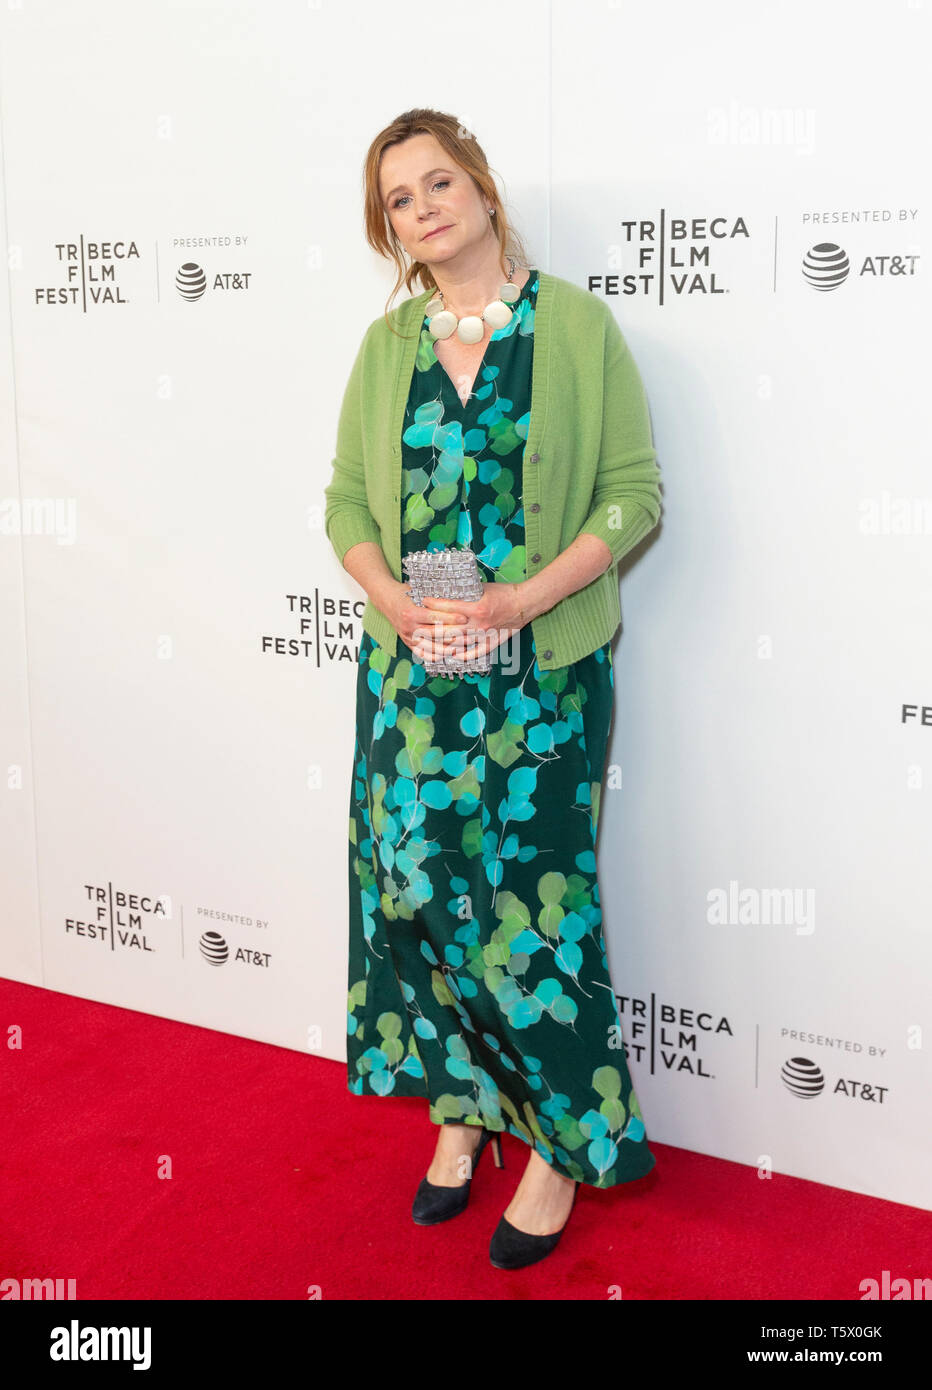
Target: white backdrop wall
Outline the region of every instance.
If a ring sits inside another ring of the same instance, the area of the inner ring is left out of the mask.
[[[7,977],[342,1060],[345,1056],[347,829],[356,649],[364,594],[338,566],[321,525],[342,391],[364,329],[383,307],[392,277],[362,239],[360,168],[368,141],[398,112],[419,104],[453,111],[480,138],[537,265],[608,297],[639,364],[649,397],[665,490],[663,523],[622,568],[623,629],[616,649],[616,711],[600,820],[599,867],[608,946],[634,1077],[651,1139],[773,1170],[929,1208],[930,751],[932,734],[928,287],[930,5],[872,0],[636,4],[611,0],[455,4],[159,2],[35,0],[1,10],[0,110],[7,278],[2,285],[2,803],[4,919],[0,968]]]

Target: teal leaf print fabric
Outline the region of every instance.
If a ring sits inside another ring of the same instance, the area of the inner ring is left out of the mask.
[[[556,671],[540,671],[529,624],[500,649],[489,673],[432,678],[401,639],[394,659],[364,631],[358,650],[355,743],[349,819],[349,898],[348,1087],[355,1094],[426,1097],[431,1122],[479,1125],[520,1138],[564,1176],[601,1188],[644,1176],[655,1163],[626,1062],[619,1014],[606,963],[595,851],[600,793],[612,711],[613,669],[609,644]],[[529,425],[537,273],[532,269],[508,325],[492,334],[466,406],[437,358],[424,320],[403,424],[402,553],[451,545],[472,548],[487,582],[526,577],[521,463]]]

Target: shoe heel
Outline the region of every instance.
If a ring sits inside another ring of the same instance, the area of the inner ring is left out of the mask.
[[[421,1182],[416,1194],[412,1209],[413,1220],[419,1225],[434,1225],[460,1214],[468,1204],[472,1179],[485,1148],[492,1142],[496,1165],[501,1168],[504,1164],[499,1135],[485,1129],[475,1149],[470,1167],[470,1176],[458,1187],[435,1186],[425,1177]]]

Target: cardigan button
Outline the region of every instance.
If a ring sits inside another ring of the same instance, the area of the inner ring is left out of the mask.
[[[538,462],[540,457],[538,453],[533,453],[530,458],[530,462],[534,463]]]
[[[553,654],[551,649],[546,649],[542,654],[544,658],[548,660],[552,658]]]
[[[540,509],[540,504],[535,502],[531,505],[529,509],[532,513],[537,513]]]
[[[541,557],[541,553],[536,553],[531,556],[532,563],[536,563],[540,561]]]

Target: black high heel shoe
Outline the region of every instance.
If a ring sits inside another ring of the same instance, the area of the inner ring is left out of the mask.
[[[556,1248],[572,1213],[580,1184],[578,1180],[574,1184],[574,1188],[570,1211],[564,1224],[557,1232],[545,1235],[536,1235],[524,1232],[509,1223],[503,1214],[491,1239],[489,1252],[492,1265],[503,1270],[521,1268],[543,1259]]]
[[[426,1177],[421,1180],[412,1207],[413,1220],[420,1225],[433,1225],[452,1218],[461,1213],[468,1205],[472,1176],[462,1184],[455,1187],[441,1186],[430,1183]],[[471,1172],[474,1176],[481,1155],[489,1140],[493,1140],[493,1150],[496,1166],[503,1169],[504,1163],[499,1133],[485,1129],[472,1158]]]

